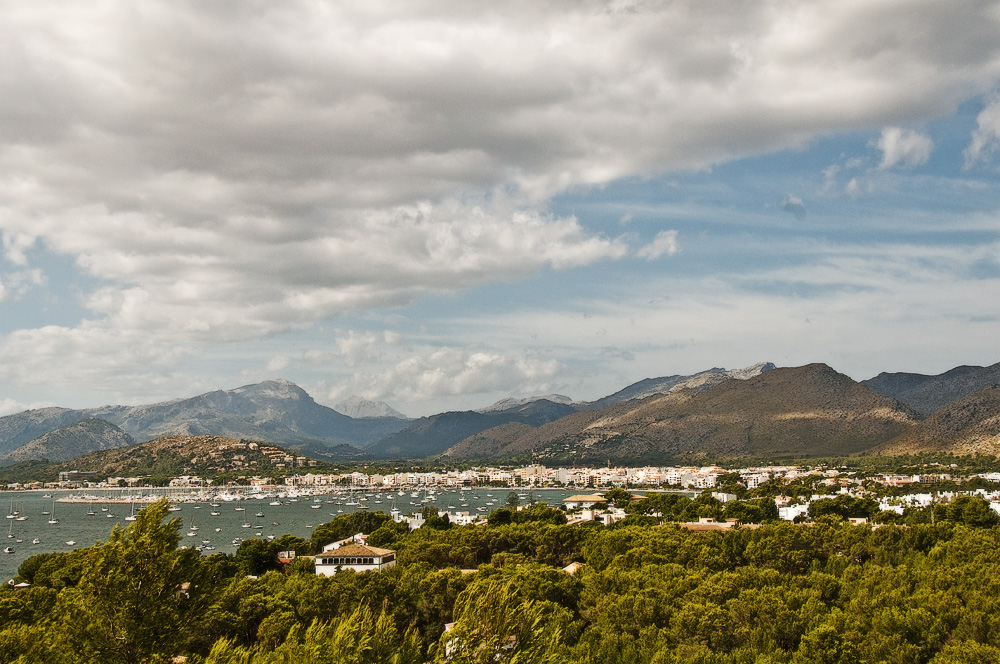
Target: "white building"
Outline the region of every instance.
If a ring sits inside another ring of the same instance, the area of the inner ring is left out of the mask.
[[[567,497],[563,502],[569,510],[580,508],[588,509],[597,504],[607,502],[602,494],[585,494],[583,495],[575,495]]]
[[[360,572],[385,569],[396,565],[396,551],[359,544],[346,544],[336,549],[317,555],[315,559],[315,569],[317,575],[332,576],[338,572],[347,569],[351,569]]]

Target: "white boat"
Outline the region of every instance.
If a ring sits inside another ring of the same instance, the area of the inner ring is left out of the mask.
[[[76,541],[72,540],[70,540],[65,542],[65,544],[69,546],[73,546],[76,545]]]
[[[40,540],[38,538],[34,538],[32,541],[32,544],[35,545],[40,544]]]
[[[8,546],[3,549],[4,554],[11,554],[15,553],[15,551],[13,547]]]

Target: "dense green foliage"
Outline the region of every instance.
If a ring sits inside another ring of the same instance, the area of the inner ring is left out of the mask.
[[[184,654],[192,664],[505,662],[765,664],[1000,662],[1000,520],[981,498],[967,497],[900,516],[901,523],[881,526],[851,525],[842,519],[872,506],[837,498],[819,504],[814,524],[777,523],[773,499],[759,498],[722,505],[706,494],[694,500],[664,494],[642,502],[624,499],[630,516],[612,527],[566,525],[564,514],[540,504],[521,510],[496,510],[487,526],[423,527],[411,533],[377,513],[338,516],[310,540],[288,535],[273,542],[247,541],[236,554],[203,556],[179,546],[179,521],[168,521],[164,502],[142,510],[137,521],[89,549],[31,557],[18,570],[29,589],[0,588],[0,662],[163,662]],[[315,551],[317,546],[358,530],[372,532],[371,544],[399,549],[399,565],[384,571],[317,576],[306,559],[281,568],[274,559],[277,550]],[[763,521],[763,526],[694,533],[668,521],[677,517],[727,514],[746,522]],[[562,568],[572,562],[584,563],[573,575]]]

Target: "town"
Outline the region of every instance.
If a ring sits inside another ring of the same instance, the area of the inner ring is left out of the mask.
[[[60,501],[150,502],[166,494],[174,502],[231,501],[246,498],[306,498],[353,491],[377,495],[381,492],[436,491],[489,488],[540,492],[538,500],[546,501],[544,490],[580,491],[577,495],[563,496],[558,502],[569,511],[584,511],[587,518],[610,523],[625,518],[625,512],[603,500],[608,491],[626,488],[639,498],[649,491],[673,491],[693,498],[704,491],[722,503],[750,497],[768,496],[774,499],[781,520],[794,521],[806,518],[811,501],[839,495],[875,498],[881,511],[902,514],[906,507],[926,507],[936,502],[947,502],[959,495],[980,495],[1000,514],[1000,472],[967,472],[953,464],[928,463],[912,474],[864,472],[845,466],[769,465],[727,469],[720,466],[664,466],[581,468],[552,468],[537,464],[514,467],[485,467],[417,472],[363,472],[364,468],[341,473],[298,472],[279,479],[257,475],[243,476],[236,482],[223,483],[197,475],[183,475],[170,479],[164,487],[150,487],[143,477],[99,477],[96,473],[62,471],[57,482],[8,483],[7,491],[72,490]],[[480,508],[480,513],[440,509],[440,516],[448,515],[453,523],[471,523],[486,517],[487,508]],[[393,507],[393,517],[416,528],[424,521],[418,510]],[[112,490],[123,489],[116,498]]]

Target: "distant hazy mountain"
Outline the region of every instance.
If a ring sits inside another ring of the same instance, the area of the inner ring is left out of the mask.
[[[4,465],[32,459],[47,459],[54,462],[68,460],[93,451],[114,449],[135,444],[133,438],[116,426],[101,419],[88,419],[60,427],[36,438],[5,455],[0,461]]]
[[[880,395],[823,364],[795,368],[774,369],[746,380],[725,380],[709,390],[682,390],[614,404],[603,409],[579,412],[530,430],[492,430],[480,432],[478,438],[465,440],[447,452],[456,457],[479,457],[479,451],[491,448],[488,454],[504,456],[532,453],[561,457],[637,461],[666,458],[695,460],[706,457],[839,455],[868,450],[911,429],[918,419],[914,413],[891,398]]]
[[[576,405],[573,400],[563,395],[553,394],[542,396],[535,396],[523,398],[517,398],[511,397],[500,400],[487,407],[479,409],[475,412],[483,413],[503,411],[522,406],[538,401],[548,401],[554,403],[566,405]]]
[[[470,411],[449,412],[414,420],[404,429],[387,437],[365,450],[373,456],[388,457],[405,457],[420,458],[440,454],[463,439],[490,428],[511,422],[517,422],[535,426],[558,419],[576,411],[574,407],[549,401],[543,399],[505,410],[484,412]]]
[[[6,455],[25,444],[43,435],[61,427],[91,418],[91,414],[84,411],[52,407],[25,411],[17,414],[0,417],[0,456]]]
[[[586,407],[592,409],[598,409],[631,400],[640,399],[657,394],[663,394],[684,389],[699,390],[711,388],[728,379],[746,380],[775,368],[775,365],[769,362],[761,362],[742,369],[727,370],[720,368],[714,368],[691,375],[678,375],[656,378],[644,379],[608,396],[589,403]]]
[[[340,445],[363,447],[405,427],[408,422],[392,417],[355,419],[318,404],[303,390],[288,380],[271,380],[230,390],[214,391],[191,398],[131,407],[115,406],[81,410],[45,409],[25,412],[0,418],[0,453],[7,453],[37,437],[66,424],[92,418],[99,418],[112,423],[137,440],[147,440],[167,435],[209,435],[256,439],[288,446],[313,446],[332,447]]]
[[[101,419],[139,442],[169,435],[209,435],[262,440],[333,460],[366,456],[419,458],[446,453],[457,458],[540,454],[568,458],[613,458],[626,460],[764,455],[782,456],[849,453],[873,449],[924,449],[935,435],[950,449],[987,449],[992,425],[989,390],[969,402],[962,401],[1000,381],[1000,363],[987,367],[961,366],[937,376],[884,372],[860,385],[823,364],[780,370],[768,362],[736,370],[716,368],[690,375],[644,379],[595,402],[574,402],[562,395],[505,399],[479,411],[447,412],[410,421],[386,404],[354,398],[337,405],[349,415],[316,403],[305,391],[287,380],[275,380],[155,404],[84,409],[43,408],[0,418],[0,455],[7,455],[50,432],[88,420]],[[108,429],[90,436],[72,427],[65,432],[48,437],[10,457],[71,455],[127,441]],[[917,428],[921,416],[948,406],[953,409]],[[941,432],[961,421],[961,436]]]
[[[409,418],[382,401],[373,401],[357,396],[353,396],[334,405],[333,409],[340,413],[353,418],[378,418],[383,417],[401,419],[405,420]]]
[[[924,415],[929,415],[955,401],[991,385],[1000,383],[1000,363],[985,367],[977,366],[960,366],[938,375],[927,375],[911,373],[883,373],[863,383],[877,392],[894,398]]]
[[[993,456],[1000,454],[1000,385],[991,385],[949,404],[918,424],[910,430],[881,446],[877,451],[887,454],[914,454],[926,452],[949,452],[959,454],[985,454]]]

